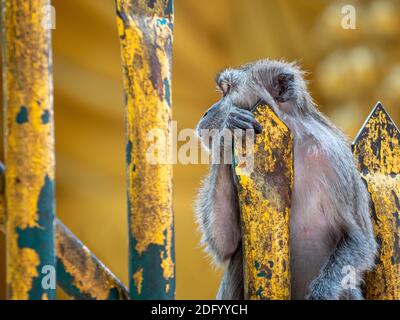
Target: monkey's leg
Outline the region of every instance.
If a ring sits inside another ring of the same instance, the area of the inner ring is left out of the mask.
[[[330,257],[325,265],[322,269],[320,275],[310,284],[310,292],[308,298],[314,300],[333,300],[340,299],[345,290],[342,283],[346,275],[344,271],[344,267],[349,267],[354,268],[355,279],[352,279],[356,290],[359,288],[361,278],[364,272],[372,267],[374,262],[375,244],[373,237],[370,237],[357,227],[353,227],[352,231],[344,236],[339,242],[334,252]]]
[[[197,203],[197,213],[200,226],[202,230],[202,242],[218,263],[222,263],[231,258],[237,249],[241,238],[238,203],[236,188],[234,184],[233,177],[232,168],[230,164],[212,164],[209,174],[203,182],[203,186],[200,191]]]
[[[243,268],[243,262],[242,249],[241,244],[238,249],[235,253],[230,260],[226,269],[224,273],[218,293],[216,298],[219,300],[243,300],[244,298]]]

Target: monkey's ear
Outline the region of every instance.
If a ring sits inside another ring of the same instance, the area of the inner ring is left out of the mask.
[[[295,79],[293,74],[291,73],[282,73],[278,75],[273,79],[272,90],[272,94],[274,99],[279,102],[282,103],[286,102],[294,97],[295,93],[294,86]]]

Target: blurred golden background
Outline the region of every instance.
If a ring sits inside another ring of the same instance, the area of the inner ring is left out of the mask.
[[[325,113],[352,139],[376,102],[380,99],[396,122],[400,123],[400,2],[396,0],[329,1],[319,0],[225,0],[204,1],[192,0],[175,0],[175,29],[173,75],[173,101],[174,119],[178,121],[178,128],[194,128],[205,109],[218,99],[213,80],[215,73],[228,66],[236,66],[254,59],[267,58],[297,60],[304,69],[310,72],[308,78],[312,95]],[[127,238],[124,148],[124,115],[120,55],[113,0],[52,0],[56,13],[56,28],[53,33],[55,97],[57,216],[127,285]],[[193,200],[200,181],[207,168],[202,165],[175,165],[174,170],[174,193],[176,225],[177,299],[214,299],[222,271],[214,268],[199,246],[199,237],[193,217]],[[356,8],[356,30],[342,29],[342,6],[349,4]],[[0,298],[4,300],[4,237],[0,235]]]

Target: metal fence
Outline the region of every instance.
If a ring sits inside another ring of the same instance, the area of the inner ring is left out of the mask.
[[[46,12],[41,9],[50,4],[50,0],[1,0],[4,91],[5,139],[5,167],[0,167],[0,230],[6,234],[7,252],[7,295],[9,299],[56,299],[55,287],[43,285],[46,270],[53,268],[57,276],[57,283],[71,298],[79,299],[175,299],[175,270],[171,164],[149,164],[144,157],[149,145],[146,135],[148,128],[156,127],[164,130],[168,145],[172,143],[168,124],[171,119],[171,76],[173,21],[173,0],[116,0],[116,17],[121,47],[125,97],[126,155],[129,237],[129,292],[122,284],[55,216],[54,177],[54,141],[51,34],[43,25]],[[290,299],[289,236],[290,202],[293,178],[292,134],[270,109],[265,108],[260,120],[264,124],[266,138],[260,146],[264,154],[255,164],[268,163],[268,179],[264,181],[272,192],[266,196],[258,192],[255,181],[242,175],[240,196],[243,224],[245,294],[247,299]],[[361,174],[372,197],[374,226],[380,248],[377,267],[366,277],[367,299],[400,299],[400,145],[400,132],[379,102],[361,129],[353,144],[354,155],[359,162]],[[260,237],[266,241],[274,237],[272,245],[262,247]],[[270,202],[277,204],[271,210]],[[241,175],[240,167],[235,171]]]
[[[259,110],[258,119],[264,128],[263,137],[259,143],[254,157],[255,165],[254,172],[250,177],[242,173],[240,166],[236,166],[236,173],[240,178],[239,198],[242,211],[244,262],[245,296],[249,299],[290,299],[289,232],[290,206],[293,181],[293,140],[290,131],[267,105]],[[354,156],[358,162],[360,173],[367,186],[372,199],[372,215],[374,229],[379,247],[376,268],[365,276],[365,299],[400,299],[400,157],[400,132],[382,105],[377,103],[356,137],[352,145]]]
[[[116,16],[121,46],[125,90],[127,179],[128,183],[129,251],[129,265],[130,295],[122,284],[55,216],[54,179],[55,172],[51,37],[51,31],[43,25],[51,0],[1,0],[1,8],[4,88],[5,140],[5,171],[2,167],[4,181],[1,185],[0,216],[0,230],[6,233],[6,256],[7,298],[12,299],[56,299],[56,289],[44,283],[46,275],[53,269],[57,276],[57,284],[73,299],[174,299],[175,292],[174,238],[172,200],[172,165],[151,165],[146,162],[144,156],[148,143],[145,138],[147,128],[154,127],[163,128],[168,138],[168,124],[171,117],[171,66],[173,19],[173,0],[116,0]]]

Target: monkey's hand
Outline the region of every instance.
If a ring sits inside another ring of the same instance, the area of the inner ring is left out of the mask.
[[[247,130],[254,130],[256,134],[262,133],[262,127],[255,118],[252,112],[245,109],[239,108],[233,105],[229,114],[226,119],[225,126],[232,131],[236,129]]]

